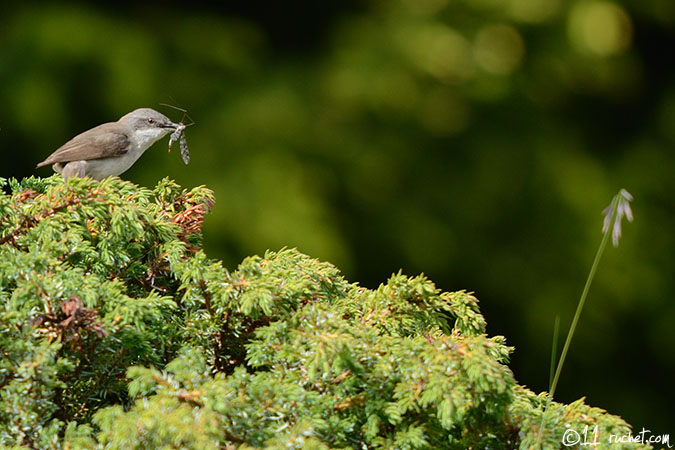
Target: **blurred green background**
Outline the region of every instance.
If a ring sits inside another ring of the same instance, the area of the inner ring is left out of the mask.
[[[586,395],[589,403],[624,417],[639,430],[673,434],[675,355],[674,253],[675,122],[675,3],[671,0],[379,0],[306,2],[240,2],[236,5],[186,2],[96,3],[23,2],[11,8],[4,4],[0,22],[0,177],[51,176],[49,168],[34,170],[35,164],[79,132],[140,107],[153,107],[180,121],[181,113],[159,105],[168,102],[188,109],[196,125],[186,130],[193,161],[185,167],[176,149],[168,155],[164,139],[122,177],[149,187],[167,175],[187,187],[204,184],[216,192],[217,204],[204,226],[206,250],[232,269],[245,256],[288,245],[341,267],[347,278],[372,288],[400,269],[411,275],[424,272],[444,290],[475,290],[492,334],[503,334],[516,349],[511,365],[518,380],[537,392],[547,388],[553,324],[557,313],[566,332],[601,236],[601,211],[622,186],[634,195],[635,222],[626,226],[619,249],[608,249],[592,289],[556,397],[565,403]]]

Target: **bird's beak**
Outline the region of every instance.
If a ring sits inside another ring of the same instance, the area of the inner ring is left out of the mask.
[[[167,123],[162,125],[162,128],[167,128],[174,129],[174,130],[178,128],[181,125],[176,123],[170,122]]]

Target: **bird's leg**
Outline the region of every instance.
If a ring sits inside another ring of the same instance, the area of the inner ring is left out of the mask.
[[[80,177],[84,177],[86,174],[85,166],[86,162],[84,161],[71,161],[66,164],[61,170],[61,174],[66,182],[71,176]]]

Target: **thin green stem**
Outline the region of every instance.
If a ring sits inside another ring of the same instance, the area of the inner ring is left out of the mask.
[[[549,380],[549,392],[550,392],[553,380],[555,368],[556,368],[557,345],[559,332],[560,317],[556,314],[554,325],[553,340],[552,345],[551,360]]]
[[[578,322],[590,288],[591,284],[596,272],[602,255],[605,249],[611,233],[608,229],[604,234],[604,235],[590,271],[574,316],[564,345],[561,354],[560,358],[551,386],[549,397],[553,397],[555,392],[560,375]],[[614,209],[616,208],[617,198],[615,198],[612,205]]]
[[[542,434],[545,425],[546,413],[548,411],[556,389],[569,348],[584,305],[598,266],[605,249],[611,233],[610,226],[603,231],[603,237],[597,252],[583,290],[571,325],[552,380],[550,384],[549,394],[547,400],[539,432],[538,443],[538,447],[541,447]],[[621,193],[615,196],[611,203],[609,212],[612,222],[618,213],[618,207],[621,197]],[[557,339],[557,321],[556,323],[556,330],[554,330],[554,339]],[[555,360],[555,341],[554,344],[553,356],[552,360]]]

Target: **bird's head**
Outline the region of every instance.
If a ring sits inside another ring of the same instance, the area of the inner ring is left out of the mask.
[[[179,124],[174,123],[164,115],[153,109],[149,108],[140,108],[129,113],[120,118],[119,122],[127,125],[133,130],[137,137],[150,144],[155,142],[170,133],[177,128]]]

